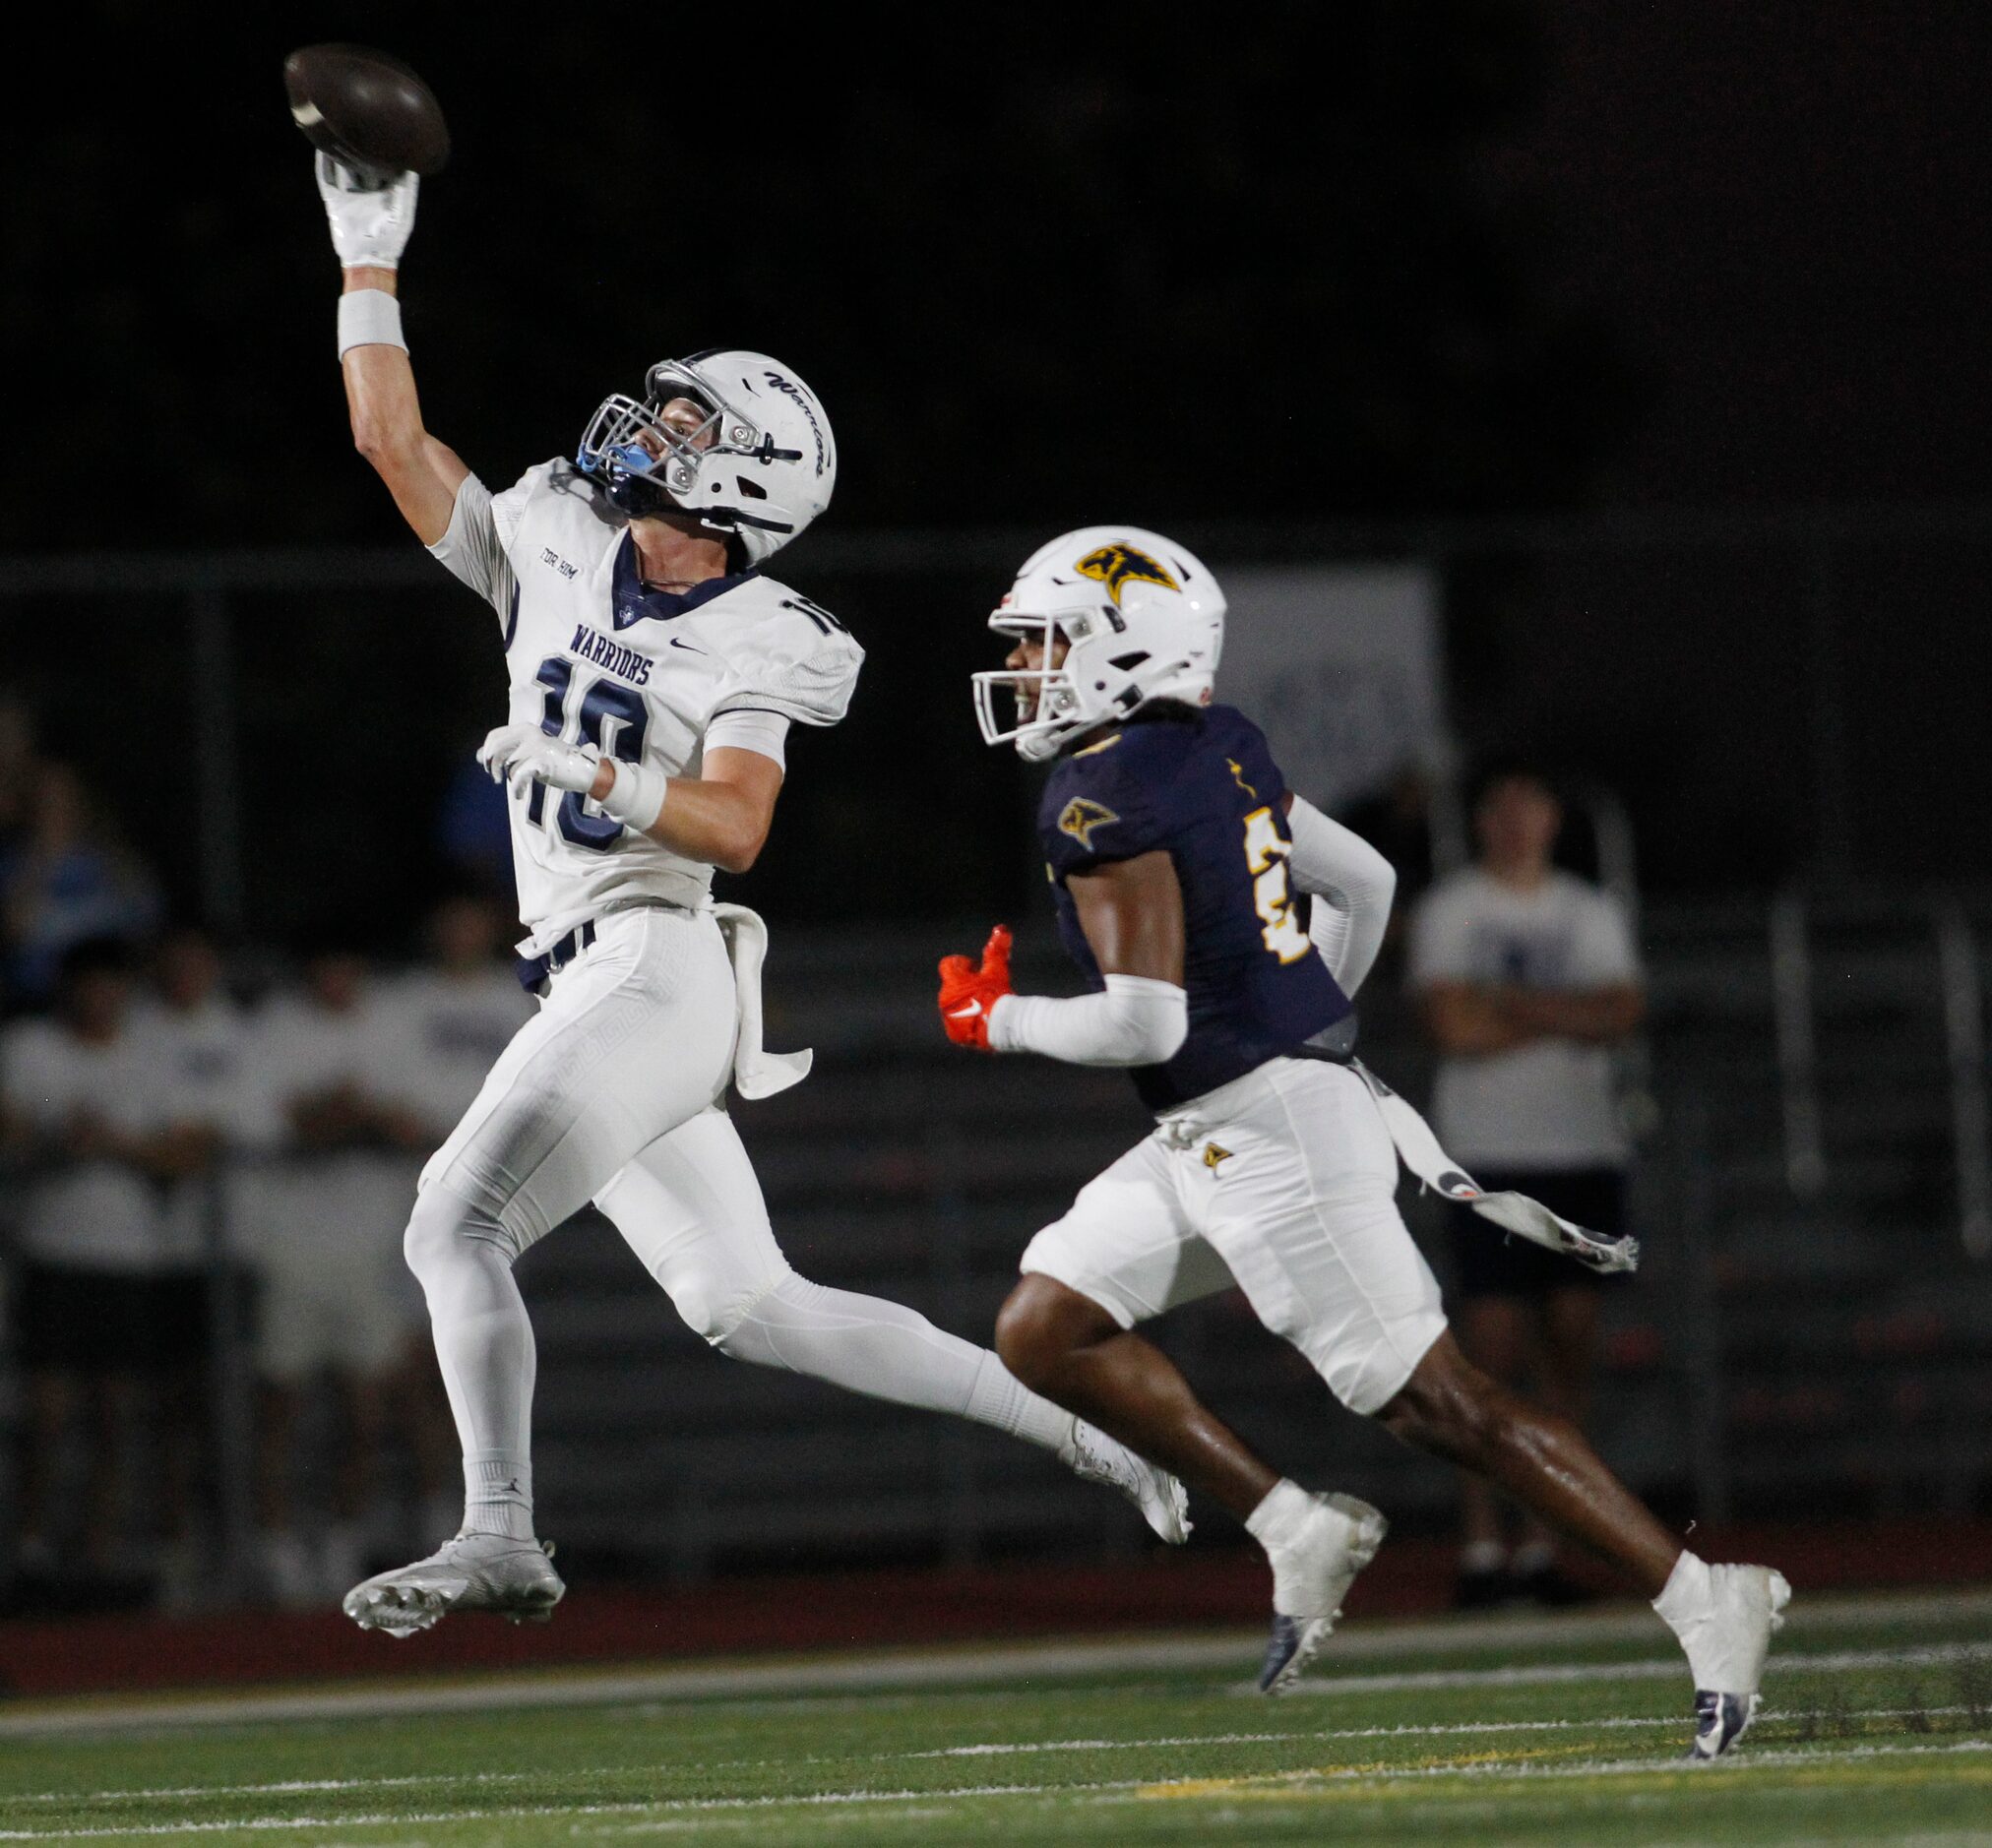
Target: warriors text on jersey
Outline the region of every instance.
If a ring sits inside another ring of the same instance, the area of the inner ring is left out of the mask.
[[[1196,711],[1173,707],[1139,715],[1058,762],[1045,787],[1038,825],[1053,885],[1061,937],[1092,989],[1104,986],[1065,883],[1074,875],[1157,850],[1169,853],[1183,894],[1189,1034],[1171,1060],[1131,1074],[1144,1103],[1157,1112],[1203,1094],[1310,1040],[1352,1011],[1307,935],[1307,900],[1288,885],[1284,781],[1260,731],[1235,708],[1218,706]]]
[[[535,722],[555,736],[595,745],[608,757],[696,777],[706,750],[729,742],[729,729],[767,727],[770,717],[827,727],[843,717],[864,652],[838,621],[814,602],[754,571],[711,580],[678,596],[644,587],[626,518],[568,463],[555,462],[530,468],[516,486],[493,498],[472,475],[459,489],[449,531],[430,549],[453,573],[491,601],[504,624],[511,722]],[[624,827],[583,797],[534,784],[511,797],[511,824],[522,919],[530,933],[528,954],[543,950],[583,920],[616,903],[645,898],[697,907],[709,890],[713,870]]]

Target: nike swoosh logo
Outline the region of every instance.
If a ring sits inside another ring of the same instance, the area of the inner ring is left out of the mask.
[[[674,636],[670,641],[670,646],[706,655],[709,651],[698,647]]]
[[[980,1003],[970,1003],[965,1006],[949,1012],[948,1017],[955,1018],[965,1018],[975,1016],[980,1011]]]

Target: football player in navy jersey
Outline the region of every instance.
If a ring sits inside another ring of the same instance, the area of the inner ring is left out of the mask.
[[[1199,1402],[1176,1367],[1134,1327],[1173,1306],[1237,1284],[1265,1324],[1300,1348],[1341,1401],[1418,1447],[1482,1474],[1638,1584],[1684,1644],[1697,1689],[1695,1757],[1719,1756],[1754,1716],[1764,1661],[1789,1590],[1767,1567],[1709,1565],[1680,1546],[1561,1417],[1529,1404],[1470,1366],[1448,1331],[1436,1284],[1394,1205],[1399,1161],[1498,1224],[1603,1267],[1629,1267],[1635,1248],[1583,1232],[1517,1194],[1483,1195],[1438,1146],[1420,1117],[1353,1059],[1353,998],[1380,946],[1396,880],[1382,856],[1287,789],[1262,733],[1238,710],[1212,703],[1225,604],[1211,575],[1186,549],[1141,529],[1093,526],[1055,539],[1029,561],[989,624],[1013,644],[1005,667],[973,677],[983,736],[1052,766],[1038,816],[1061,932],[1089,992],[1067,1000],[1012,993],[1007,929],[994,932],[978,965],[956,955],[942,961],[941,1015],[951,1038],[970,1047],[1128,1068],[1157,1130],[1084,1189],[1067,1215],[1032,1238],[997,1326],[997,1349],[1014,1374],[1237,1515],[1270,1556],[1276,1616],[1261,1688],[1288,1687],[1331,1630],[1345,1592],[1385,1536],[1384,1515],[1353,1496],[1310,1493],[1270,1466]]]

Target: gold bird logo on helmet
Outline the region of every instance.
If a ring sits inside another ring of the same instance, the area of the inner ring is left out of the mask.
[[[1181,588],[1172,575],[1152,556],[1134,547],[1117,542],[1111,542],[1096,549],[1078,562],[1076,569],[1081,575],[1101,582],[1115,604],[1119,604],[1123,586],[1129,583],[1152,583],[1171,589]]]

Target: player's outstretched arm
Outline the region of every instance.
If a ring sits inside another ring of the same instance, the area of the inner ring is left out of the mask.
[[[1104,983],[1104,992],[1067,999],[1016,995],[1009,986],[1010,932],[1002,926],[993,932],[978,967],[960,955],[942,959],[939,1002],[945,1030],[956,1042],[988,1051],[1032,1051],[1070,1063],[1124,1068],[1163,1063],[1177,1052],[1188,1035],[1187,998],[1183,987],[1185,932],[1180,885],[1168,852],[1154,851],[1069,876],[1067,885]]]
[[[469,471],[454,452],[427,433],[401,326],[398,299],[398,265],[412,226],[419,181],[408,172],[375,185],[322,154],[316,157],[318,184],[343,276],[339,324],[341,356],[354,442],[386,483],[405,519],[424,544],[437,544],[449,528],[458,490]]]

